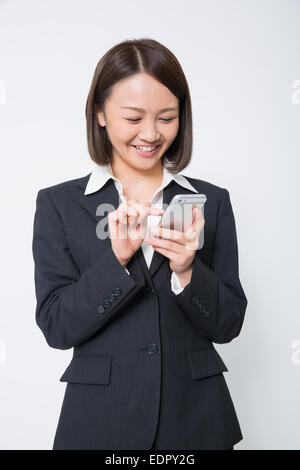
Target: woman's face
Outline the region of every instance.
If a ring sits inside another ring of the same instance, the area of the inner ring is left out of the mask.
[[[177,134],[179,126],[179,100],[163,85],[146,73],[138,73],[115,84],[111,94],[104,104],[104,112],[97,112],[98,125],[105,126],[113,149],[113,159],[114,163],[121,159],[124,163],[137,169],[150,169],[160,164],[160,160],[174,140]],[[135,149],[135,145],[152,147],[158,145],[158,149],[150,156],[143,156]],[[129,109],[130,106],[138,109]],[[172,108],[167,110],[164,108]]]

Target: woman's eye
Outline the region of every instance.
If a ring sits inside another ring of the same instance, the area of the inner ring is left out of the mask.
[[[173,120],[175,118],[171,118],[167,119],[161,118],[161,120],[165,122],[169,122]],[[126,120],[133,122],[137,122],[141,119],[137,118],[139,119],[129,119],[129,118]]]

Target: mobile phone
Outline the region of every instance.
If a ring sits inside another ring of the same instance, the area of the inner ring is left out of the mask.
[[[204,205],[207,199],[206,194],[177,194],[173,198],[162,216],[160,221],[158,225],[163,228],[166,228],[179,231],[185,231],[189,228],[192,223],[193,219],[193,215],[192,210],[195,204],[201,211],[204,218]],[[202,249],[204,242],[204,226],[200,233],[199,238],[199,242],[198,249]]]

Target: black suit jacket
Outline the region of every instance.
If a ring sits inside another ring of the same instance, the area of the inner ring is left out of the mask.
[[[108,180],[100,190],[90,195],[83,195],[90,174],[83,177],[39,190],[34,221],[33,254],[35,263],[36,321],[50,347],[65,350],[73,347],[73,358],[60,379],[67,384],[52,449],[150,449],[155,438],[159,449],[226,449],[243,438],[231,397],[223,373],[228,370],[212,343],[227,343],[239,335],[244,319],[247,301],[239,279],[237,238],[234,217],[228,191],[205,181],[186,177],[197,190],[208,197],[205,206],[204,247],[195,254],[191,281],[178,296],[173,293],[170,286],[171,273],[169,259],[155,251],[148,270],[141,246],[127,265],[131,275],[126,272],[114,254],[109,237],[101,241],[96,235],[96,224],[109,215],[96,216],[98,204],[109,203],[116,209],[121,201],[112,179]],[[192,193],[172,180],[163,191],[163,203],[167,205],[177,193]]]

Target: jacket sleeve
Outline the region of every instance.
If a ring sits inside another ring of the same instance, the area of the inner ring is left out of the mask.
[[[81,274],[73,260],[68,245],[62,221],[52,201],[47,189],[41,189],[37,194],[35,215],[33,225],[33,239],[32,246],[34,262],[34,274],[36,298],[36,321],[43,333],[49,346],[58,349],[68,349],[85,341],[113,319],[141,288],[142,284],[136,282],[133,277],[128,275],[116,257],[110,245],[87,270]]]
[[[247,305],[247,300],[239,279],[239,268],[237,239],[235,221],[228,190],[224,189],[218,212],[217,228],[211,269],[201,261],[198,249],[194,256],[191,281],[180,294],[175,296],[169,288],[169,281],[166,285],[168,294],[174,297],[174,301],[178,303],[184,313],[191,321],[199,332],[210,340],[216,343],[227,343],[239,335],[243,323]]]

